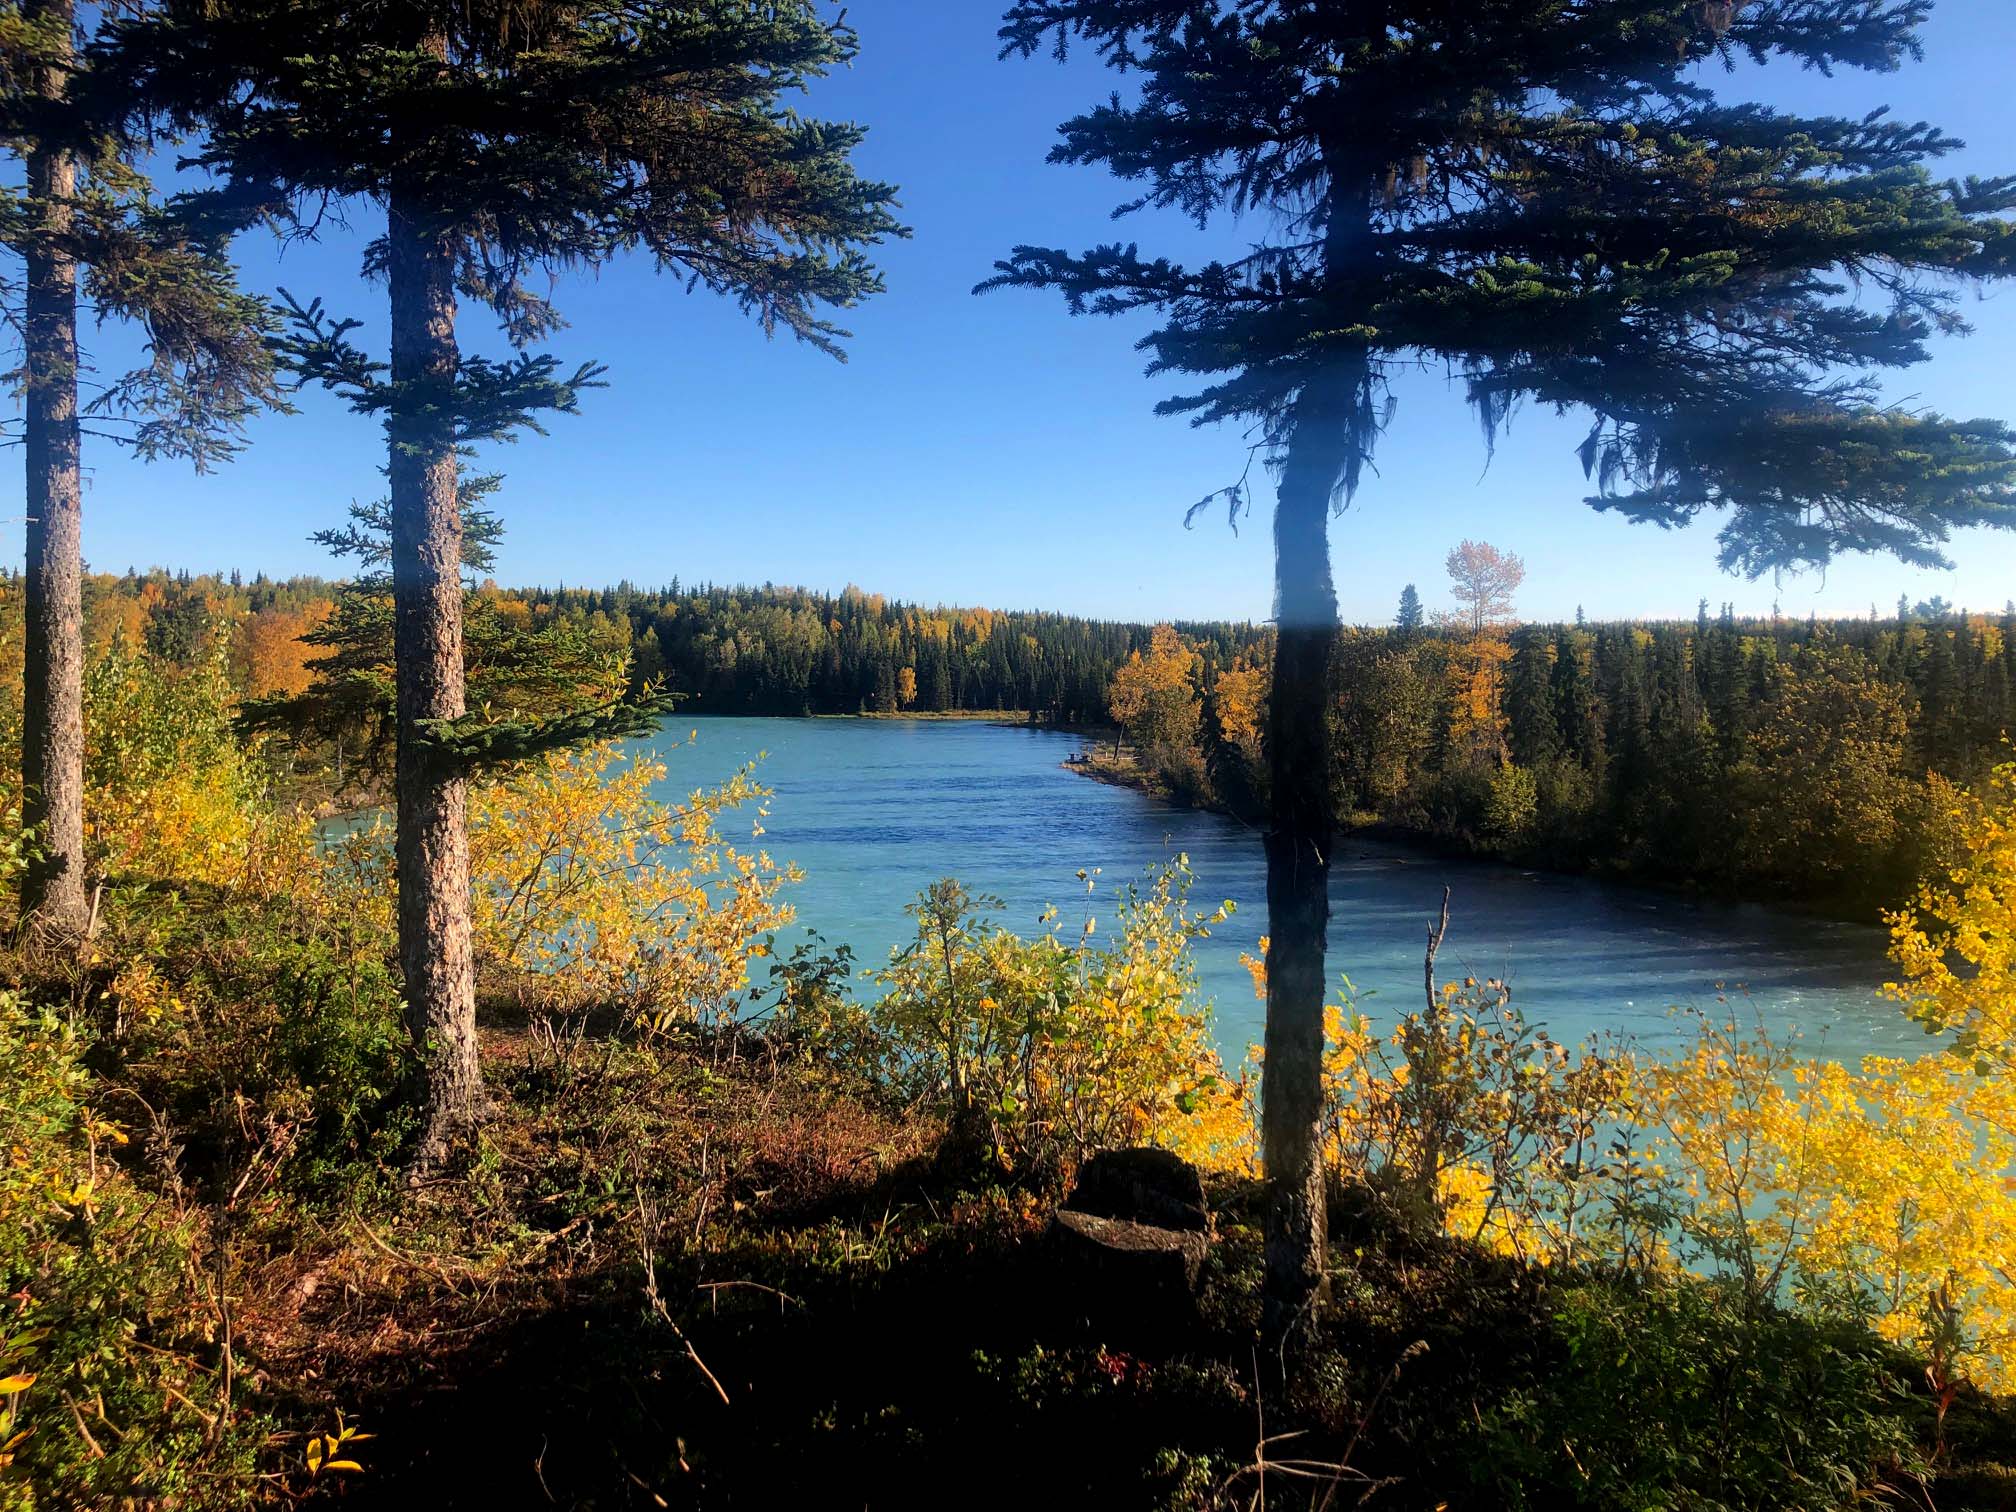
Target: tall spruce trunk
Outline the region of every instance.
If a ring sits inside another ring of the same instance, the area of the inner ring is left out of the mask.
[[[26,563],[22,765],[22,823],[35,829],[39,854],[23,874],[22,921],[33,931],[63,940],[81,936],[90,923],[84,880],[80,429],[78,417],[77,263],[65,244],[72,230],[77,161],[68,150],[44,144],[30,152],[27,163],[28,193],[40,216],[40,227],[27,257],[24,342]],[[61,27],[60,57],[68,58],[73,0],[36,0],[25,8],[28,19],[54,21]],[[38,93],[51,100],[62,95],[66,72],[59,59],[38,82]]]
[[[414,1167],[423,1171],[439,1165],[486,1113],[475,1023],[470,878],[464,777],[421,744],[421,721],[459,718],[466,710],[462,633],[462,547],[452,415],[457,359],[453,239],[429,224],[416,198],[395,186],[388,203],[391,378],[400,393],[388,426],[395,631],[398,928],[409,1025],[424,1062],[426,1103]]]
[[[1268,709],[1269,821],[1266,842],[1269,935],[1262,1128],[1263,1157],[1269,1192],[1265,1242],[1265,1330],[1270,1341],[1283,1342],[1327,1295],[1325,1174],[1320,1149],[1329,874],[1334,827],[1329,756],[1329,675],[1338,624],[1327,533],[1331,504],[1354,444],[1350,404],[1358,386],[1354,373],[1311,386],[1298,402],[1278,488],[1275,516],[1277,647]]]
[[[1269,805],[1266,845],[1269,936],[1261,1149],[1268,1184],[1263,1325],[1269,1343],[1285,1347],[1327,1298],[1327,1204],[1321,1137],[1329,873],[1335,825],[1330,777],[1330,670],[1339,627],[1328,540],[1330,509],[1341,482],[1355,474],[1371,439],[1369,354],[1341,344],[1295,399],[1277,495],[1275,521],[1277,648],[1268,716]],[[1326,295],[1340,312],[1354,308],[1354,281],[1370,247],[1367,197],[1377,167],[1347,133],[1325,136],[1321,150],[1330,181],[1323,233]]]

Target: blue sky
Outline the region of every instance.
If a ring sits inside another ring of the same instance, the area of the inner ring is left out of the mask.
[[[1122,234],[1157,250],[1243,245],[1238,227],[1204,239],[1185,223],[1144,216],[1108,221],[1125,188],[1098,172],[1044,163],[1057,123],[1112,88],[1093,60],[996,62],[987,0],[853,0],[863,57],[807,101],[807,112],[869,125],[863,171],[897,183],[914,238],[882,249],[888,292],[845,320],[856,333],[845,366],[785,338],[769,341],[730,306],[628,261],[558,289],[571,325],[551,345],[564,359],[606,362],[612,387],[493,459],[507,475],[499,580],[516,584],[694,581],[848,584],[929,603],[1049,608],[1116,618],[1267,616],[1271,582],[1264,514],[1232,536],[1218,516],[1183,530],[1184,506],[1238,475],[1244,450],[1232,429],[1195,430],[1149,413],[1165,386],[1147,380],[1132,344],[1146,325],[1067,317],[1059,301],[1030,293],[969,294],[1015,242],[1084,246]],[[1913,571],[1886,559],[1845,559],[1822,577],[1750,584],[1715,571],[1712,525],[1672,534],[1590,511],[1573,449],[1586,425],[1527,411],[1489,458],[1459,390],[1422,376],[1407,380],[1374,477],[1331,529],[1342,610],[1351,621],[1385,620],[1402,583],[1416,581],[1431,606],[1445,600],[1441,557],[1461,537],[1488,539],[1526,559],[1521,611],[1530,618],[1689,615],[1702,595],[1755,612],[1863,614],[1906,593],[1987,607],[2016,594],[2016,533],[1956,539],[1954,572]],[[380,489],[381,432],[324,396],[304,395],[301,415],[259,423],[249,452],[220,473],[200,480],[175,463],[141,467],[100,444],[89,454],[84,547],[93,566],[334,572],[307,535]],[[1923,64],[1889,76],[1773,73],[1772,100],[1788,108],[1849,114],[1885,103],[1967,140],[1952,172],[2016,170],[2008,65],[2016,55],[2016,9],[2003,0],[1939,0]],[[2016,288],[1972,305],[1973,338],[1940,343],[1933,362],[1897,376],[1889,393],[1957,414],[2016,418]],[[359,282],[356,257],[373,224],[366,206],[350,232],[284,253],[251,238],[241,248],[248,283],[322,297],[382,343],[384,293]],[[465,345],[493,346],[483,312],[464,312]],[[109,331],[86,339],[112,365],[124,343]]]

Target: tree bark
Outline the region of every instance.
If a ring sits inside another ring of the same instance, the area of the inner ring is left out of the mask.
[[[27,157],[28,192],[41,220],[27,256],[24,346],[26,401],[24,422],[26,537],[22,823],[35,830],[39,854],[23,874],[22,920],[30,930],[60,939],[79,938],[90,924],[84,884],[83,817],[84,768],[80,432],[78,419],[77,264],[69,247],[76,182],[76,158],[60,146],[38,144]],[[29,20],[54,20],[62,31],[58,64],[44,69],[37,93],[54,100],[64,92],[73,0],[36,0],[25,8]]]
[[[1268,714],[1269,824],[1266,842],[1269,931],[1262,1135],[1269,1194],[1265,1244],[1265,1332],[1272,1343],[1285,1342],[1327,1295],[1325,1174],[1320,1149],[1329,873],[1334,826],[1329,767],[1329,671],[1338,625],[1327,532],[1332,500],[1355,441],[1351,419],[1357,375],[1345,374],[1308,388],[1297,403],[1274,510],[1278,640]]]
[[[408,1020],[426,1070],[423,1124],[413,1163],[421,1172],[437,1166],[478,1127],[486,1111],[475,1026],[470,877],[464,777],[421,745],[422,721],[456,719],[466,710],[462,635],[461,526],[451,409],[458,362],[452,238],[427,222],[423,204],[395,184],[388,203],[391,378],[399,393],[388,424],[395,632],[398,927]]]

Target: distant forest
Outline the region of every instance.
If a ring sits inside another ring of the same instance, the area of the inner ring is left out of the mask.
[[[1148,646],[1150,627],[1050,613],[917,606],[850,587],[833,594],[786,587],[685,586],[676,580],[666,587],[471,589],[470,619],[498,620],[531,635],[566,630],[571,643],[606,658],[628,656],[627,681],[639,687],[659,679],[684,696],[685,712],[787,716],[875,713],[1016,712],[1057,723],[1104,722],[1112,675],[1132,652]],[[236,679],[246,697],[307,694],[332,659],[354,665],[370,616],[355,585],[311,576],[288,577],[153,572],[86,576],[87,638],[95,656],[119,639],[174,661],[190,661],[215,634],[230,644]],[[1267,637],[1263,626],[1185,621],[1179,628],[1225,663]],[[0,578],[7,628],[18,626],[20,607],[15,578]],[[10,649],[18,667],[19,634]]]
[[[1852,619],[1739,618],[1726,609],[1670,622],[1468,623],[1461,614],[1426,615],[1410,589],[1393,624],[1342,630],[1334,664],[1332,781],[1340,809],[1475,851],[1551,865],[1710,882],[1752,892],[1902,896],[1938,842],[1933,817],[1950,785],[1971,786],[2008,753],[2006,733],[2016,729],[2016,605],[1980,615],[1933,600]],[[1155,627],[1037,612],[927,608],[860,591],[674,584],[661,588],[471,589],[468,646],[472,704],[537,713],[662,685],[681,694],[680,713],[770,715],[1001,712],[1079,728],[1126,726],[1126,768],[1103,771],[1194,803],[1257,814],[1265,797],[1260,751],[1272,633],[1263,625],[1197,622]],[[343,803],[367,796],[389,762],[390,608],[371,582],[155,573],[87,578],[87,638],[92,659],[135,654],[172,667],[213,660],[296,783]],[[18,579],[0,579],[0,655],[18,685],[21,641]]]
[[[1108,692],[1115,670],[1149,642],[1149,627],[1042,612],[927,608],[849,589],[836,595],[791,588],[683,587],[677,582],[654,594],[622,585],[605,591],[532,591],[530,601],[559,613],[597,613],[628,621],[635,679],[664,678],[701,712],[770,715],[1022,711],[1052,723],[1097,723],[1108,718]],[[1265,629],[1247,624],[1194,622],[1178,628],[1223,664],[1264,639]]]

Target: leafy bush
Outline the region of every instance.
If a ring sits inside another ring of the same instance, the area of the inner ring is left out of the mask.
[[[1642,1248],[1637,1159],[1613,1137],[1634,1072],[1624,1049],[1588,1041],[1572,1048],[1526,1020],[1503,981],[1470,979],[1442,985],[1432,1002],[1402,1015],[1392,1030],[1379,1034],[1351,1002],[1348,979],[1343,1001],[1326,1006],[1320,1140],[1332,1180],[1363,1188],[1404,1224],[1428,1233],[1445,1232],[1527,1261],[1550,1262],[1627,1256]],[[1265,991],[1264,955],[1243,957],[1261,996]]]
[[[75,985],[79,1000],[99,1009],[101,1068],[172,1128],[182,1177],[236,1183],[251,1162],[262,1175],[257,1190],[288,1180],[314,1188],[391,1158],[403,1137],[402,1100],[412,1065],[394,960],[389,860],[380,835],[361,831],[333,844],[320,843],[310,818],[271,800],[253,755],[233,730],[228,643],[220,637],[190,669],[116,643],[88,674],[87,806],[93,862],[106,876],[98,932]]]
[[[1524,843],[1535,827],[1540,805],[1538,785],[1533,771],[1507,762],[1493,777],[1483,819],[1484,831],[1493,843],[1508,850],[1515,850]]]
[[[1933,788],[1942,810],[1938,866],[1930,872],[1909,906],[1890,915],[1893,955],[1903,979],[1884,990],[1931,1032],[1952,1032],[1954,1050],[1987,1070],[2016,1071],[2016,933],[2009,922],[2016,917],[2016,762],[1998,766],[1981,794],[1970,794],[1942,785]]]
[[[194,667],[185,671],[118,643],[87,672],[87,854],[92,869],[112,882],[151,880],[245,890],[282,898],[312,885],[317,864],[312,821],[263,801],[261,773],[233,732],[228,640],[218,638]]]
[[[780,893],[798,874],[761,851],[738,850],[720,832],[723,817],[746,804],[757,808],[751,836],[760,838],[766,793],[746,767],[718,788],[696,791],[677,807],[650,796],[668,769],[657,755],[620,756],[613,743],[550,754],[472,793],[470,829],[479,961],[492,987],[546,1013],[616,1008],[634,1023],[661,1029],[732,1013],[750,984],[750,964],[768,950],[764,938],[793,917]]]
[[[194,1227],[170,1204],[136,1187],[113,1157],[128,1134],[92,1105],[93,1079],[83,1066],[84,1041],[57,1017],[0,994],[0,1222],[0,1289],[9,1299],[0,1327],[0,1506],[9,1512],[119,1505],[230,1507],[249,1501],[260,1427],[219,1370],[216,1319],[199,1308],[216,1297],[199,1264]]]
[[[1244,1085],[1225,1073],[1210,1037],[1208,1006],[1198,1002],[1191,944],[1229,913],[1229,903],[1206,917],[1188,909],[1188,863],[1181,858],[1140,885],[1129,884],[1117,893],[1115,926],[1102,947],[1096,917],[1088,914],[1076,941],[1065,943],[1051,910],[1049,930],[1029,941],[993,924],[988,911],[1000,904],[947,878],[929,888],[911,908],[918,934],[876,977],[885,994],[869,1011],[900,1080],[944,1110],[957,1136],[981,1141],[1008,1168],[1058,1180],[1097,1149],[1140,1143],[1159,1143],[1207,1164],[1242,1164],[1251,1158]],[[1091,898],[1096,881],[1082,872]]]
[[[1693,1512],[1820,1512],[1854,1503],[1879,1471],[1910,1467],[1912,1417],[1907,1398],[1915,1364],[1851,1322],[1818,1320],[1752,1304],[1740,1287],[1688,1280],[1644,1287],[1590,1279],[1564,1292],[1548,1326],[1553,1357],[1542,1372],[1478,1414],[1474,1475],[1498,1506],[1518,1509],[1569,1506],[1632,1512],[1683,1508]]]
[[[111,1015],[106,1046],[120,1058],[116,1074],[172,1124],[183,1147],[185,1173],[206,1184],[256,1165],[260,1176],[255,1192],[283,1182],[297,1198],[327,1197],[396,1158],[408,1133],[413,1055],[388,936],[359,923],[364,914],[258,896],[186,896],[156,890],[117,901],[99,951],[118,964],[105,998]]]
[[[1969,1062],[1943,1052],[1912,1059],[1868,1057],[1858,1067],[1806,1059],[1762,1031],[1704,1015],[1696,1043],[1687,1053],[1645,1068],[1634,1096],[1633,1118],[1657,1137],[1649,1152],[1673,1178],[1665,1202],[1681,1257],[1700,1269],[1731,1275],[1760,1304],[1791,1291],[1820,1312],[1844,1315],[1926,1353],[1940,1380],[1964,1375],[1983,1386],[2005,1390],[2016,1364],[2007,1257],[2016,1252],[2016,1199],[2009,1180],[2016,1156],[2016,1090],[2004,1076],[1976,1076]]]

